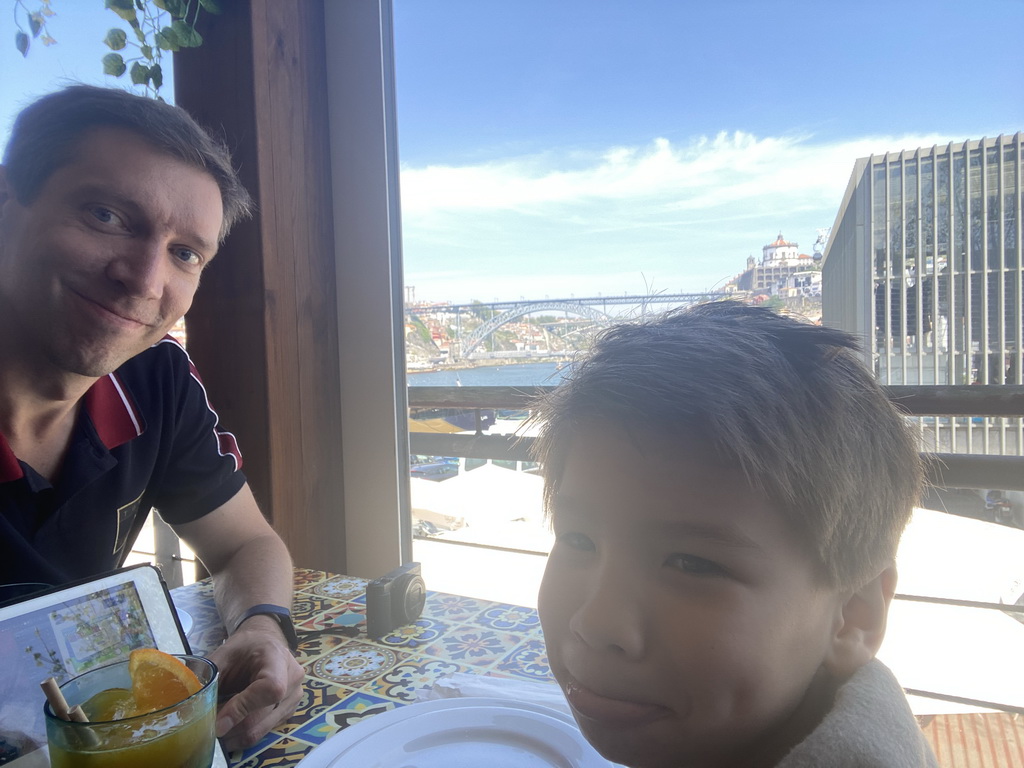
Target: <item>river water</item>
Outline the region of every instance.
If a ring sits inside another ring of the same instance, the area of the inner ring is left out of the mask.
[[[496,366],[486,366],[464,369],[411,373],[407,374],[408,386],[553,386],[558,384],[562,378],[569,370],[569,365],[552,362],[539,362],[535,363],[511,364]]]

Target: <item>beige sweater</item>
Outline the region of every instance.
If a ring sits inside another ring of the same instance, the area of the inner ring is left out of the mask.
[[[778,764],[776,768],[937,768],[937,762],[912,713],[902,689],[890,670],[881,662],[874,660],[862,668],[838,690],[833,708],[817,728]]]

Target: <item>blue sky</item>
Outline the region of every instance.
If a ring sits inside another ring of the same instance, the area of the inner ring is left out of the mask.
[[[819,228],[831,227],[855,160],[870,154],[1024,130],[1024,100],[1020,87],[1024,0],[860,0],[856,3],[736,0],[701,3],[680,0],[394,0],[405,278],[420,300],[459,301],[706,290],[730,278],[780,232],[809,253]],[[25,60],[14,48],[12,14],[0,13],[0,140],[19,105],[69,79],[120,83],[99,74],[105,32],[119,21],[99,0],[52,0],[54,47],[36,46]]]
[[[705,290],[735,274],[781,231],[809,254],[819,228],[831,227],[856,158],[875,153],[1024,130],[1024,99],[1018,82],[1023,63],[1024,2],[1020,0],[811,2],[648,0],[515,0],[395,0],[396,58],[406,277],[420,299],[504,298]]]

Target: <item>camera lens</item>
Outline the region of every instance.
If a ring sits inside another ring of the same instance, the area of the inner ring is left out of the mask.
[[[425,603],[425,585],[423,580],[419,575],[414,575],[410,579],[404,592],[404,612],[409,622],[415,621],[421,614]]]

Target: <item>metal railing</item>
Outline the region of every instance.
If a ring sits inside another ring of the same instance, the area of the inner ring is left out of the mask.
[[[890,399],[909,416],[964,417],[1024,417],[1024,385],[973,385],[969,386],[883,386]],[[949,488],[1024,490],[1024,456],[988,455],[953,453],[925,453],[928,480],[933,486]],[[553,387],[441,387],[416,386],[408,388],[408,401],[411,410],[422,408],[451,408],[471,410],[497,409],[526,410]],[[479,428],[476,435],[414,432],[410,434],[411,452],[415,454],[491,459],[531,460],[532,437],[508,435],[487,435]]]

